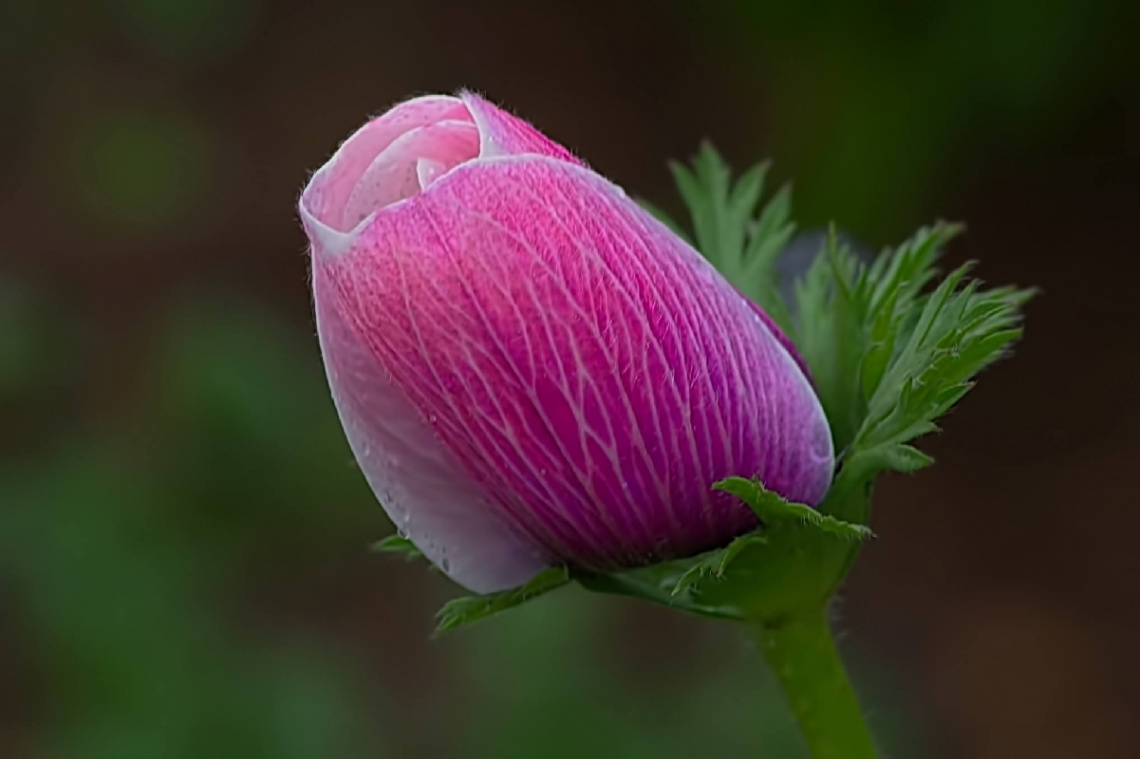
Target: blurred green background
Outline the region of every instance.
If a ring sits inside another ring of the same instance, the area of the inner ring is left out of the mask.
[[[167,0],[5,0],[0,6],[0,670],[0,757],[79,759],[242,757],[803,757],[803,749],[765,672],[732,628],[570,590],[453,636],[430,640],[433,611],[457,589],[424,567],[369,554],[367,545],[392,529],[350,459],[325,384],[310,313],[305,244],[293,207],[305,179],[364,118],[411,94],[471,87],[525,116],[631,191],[679,212],[664,160],[688,155],[707,136],[739,167],[770,155],[777,180],[794,180],[800,225],[812,229],[832,219],[875,249],[940,216],[970,223],[952,259],[980,258],[985,280],[1043,286],[1017,359],[994,369],[926,447],[940,463],[917,478],[888,478],[877,497],[877,533],[843,594],[843,646],[876,730],[893,757],[1132,757],[1140,755],[1136,590],[1140,517],[1131,476],[1138,459],[1136,225],[1140,215],[1140,54],[1127,3],[1000,0],[921,4],[890,2],[624,2],[589,11],[579,2]]]

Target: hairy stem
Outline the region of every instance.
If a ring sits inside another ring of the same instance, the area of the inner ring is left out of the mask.
[[[774,622],[749,624],[750,633],[779,682],[814,759],[875,759],[875,747],[831,635],[824,610],[815,611]]]

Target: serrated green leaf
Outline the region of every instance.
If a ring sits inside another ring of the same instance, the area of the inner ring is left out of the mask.
[[[868,458],[873,462],[876,469],[888,469],[903,473],[911,473],[927,467],[934,463],[934,459],[914,447],[904,444],[887,444],[867,452]]]
[[[713,619],[738,621],[744,618],[740,610],[723,604],[704,604],[692,598],[690,592],[683,591],[675,595],[671,592],[677,581],[688,569],[690,565],[686,559],[623,572],[604,574],[576,572],[573,577],[581,586],[593,592],[623,596],[653,603],[694,615]]]
[[[942,222],[923,228],[897,248],[885,250],[868,266],[843,246],[832,228],[821,255],[795,285],[795,310],[782,301],[776,287],[775,261],[795,229],[790,212],[790,190],[782,187],[756,216],[768,164],[760,164],[733,182],[731,170],[711,145],[704,144],[689,165],[674,163],[671,167],[691,216],[697,247],[728,279],[763,308],[790,335],[812,371],[813,381],[831,427],[834,446],[846,457],[873,450],[883,468],[916,467],[924,460],[897,446],[937,429],[935,422],[971,389],[973,376],[1008,352],[1009,345],[1020,337],[1021,308],[1035,292],[1011,287],[984,289],[968,276],[973,264],[967,263],[944,277],[930,293],[923,292],[938,276],[937,264],[946,245],[963,231],[963,225]]]
[[[1020,308],[1032,293],[1008,287],[986,290],[968,276],[972,264],[967,263],[950,273],[927,295],[921,290],[937,277],[936,264],[944,245],[961,231],[960,225],[939,224],[923,229],[897,249],[885,251],[868,267],[829,237],[827,247],[795,290],[800,313],[794,340],[811,368],[820,399],[831,424],[834,444],[848,456],[875,450],[864,461],[876,460],[886,469],[917,466],[920,460],[892,448],[936,429],[935,421],[970,391],[973,376],[1006,353],[1010,344],[1020,336]]]
[[[791,219],[791,185],[783,185],[767,203],[755,223],[748,247],[747,256],[761,271],[766,270],[773,266],[778,255],[794,233],[795,224]]]
[[[374,552],[400,555],[410,560],[424,558],[422,552],[408,539],[398,534],[392,534],[372,544],[370,548]]]
[[[714,148],[705,142],[688,165],[676,162],[669,165],[679,191],[689,210],[695,246],[707,260],[743,293],[759,305],[784,331],[791,328],[790,311],[779,295],[776,260],[794,234],[795,226],[791,219],[791,187],[784,186],[756,213],[762,197],[769,166],[766,161],[751,168],[734,181],[731,170]],[[649,211],[675,230],[677,226],[651,204],[641,202]]]
[[[884,300],[871,304],[872,316],[869,345],[864,356],[860,371],[860,380],[863,392],[864,401],[869,403],[881,383],[894,352],[898,333],[898,303],[902,290],[895,289],[886,294]]]
[[[570,581],[570,573],[567,567],[552,567],[538,574],[522,587],[493,594],[463,597],[451,600],[438,612],[436,633],[440,634],[484,619],[517,606],[564,585]]]
[[[713,484],[714,489],[732,494],[744,501],[755,513],[763,525],[798,523],[841,538],[861,540],[874,536],[871,530],[865,526],[848,522],[823,514],[807,505],[788,501],[777,494],[764,488],[758,480],[732,477]]]
[[[693,588],[706,578],[719,579],[723,578],[733,561],[747,548],[765,544],[769,541],[764,535],[754,532],[736,538],[727,547],[704,554],[677,579],[671,590],[671,595],[676,596]]]
[[[797,284],[798,328],[795,333],[795,343],[811,369],[816,389],[829,421],[835,446],[841,450],[853,439],[866,412],[866,403],[861,387],[860,377],[870,338],[868,320],[869,305],[873,292],[864,267],[855,255],[839,242],[835,229],[831,228],[822,252],[816,259],[806,277]]]

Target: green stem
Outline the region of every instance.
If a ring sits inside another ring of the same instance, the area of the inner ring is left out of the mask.
[[[790,707],[796,718],[814,759],[874,759],[876,755],[874,744],[832,638],[824,610],[820,610],[768,624],[758,623],[750,626],[750,632],[780,684]]]

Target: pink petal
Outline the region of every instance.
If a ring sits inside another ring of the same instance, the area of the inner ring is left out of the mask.
[[[492,592],[520,585],[549,564],[543,554],[499,518],[497,509],[480,493],[480,488],[433,432],[433,425],[408,400],[355,331],[351,313],[338,308],[339,300],[325,266],[316,265],[313,270],[317,325],[328,377],[337,410],[358,464],[377,497],[402,534],[410,538],[431,561],[464,586],[476,592]]]
[[[792,358],[808,380],[812,381],[811,373],[806,361],[802,356],[792,341],[772,318],[757,304],[749,299],[741,293],[741,297],[745,298],[756,314],[776,339]]]
[[[546,156],[581,165],[582,163],[563,147],[550,139],[525,121],[510,114],[471,92],[465,91],[459,95],[478,127],[481,139],[479,156],[485,158],[507,155],[533,154]]]
[[[420,192],[422,183],[417,164],[422,160],[430,161],[438,171],[445,171],[462,162],[476,157],[479,149],[479,135],[475,125],[467,121],[447,120],[414,128],[400,135],[378,154],[359,178],[345,204],[340,229],[351,229],[375,210]]]
[[[418,127],[445,120],[472,121],[467,109],[458,98],[443,96],[427,96],[403,102],[365,125],[350,137],[329,161],[316,173],[306,189],[302,208],[315,220],[335,231],[348,232],[353,226],[343,224],[343,210],[356,185],[373,162],[392,142],[405,133]]]
[[[381,210],[342,257],[315,257],[320,276],[317,300],[347,324],[344,336],[326,347],[326,360],[344,344],[358,345],[412,405],[472,484],[469,509],[487,509],[486,519],[525,537],[533,552],[594,569],[639,564],[716,547],[756,523],[750,511],[732,498],[710,492],[711,484],[724,477],[758,475],[766,486],[793,500],[817,503],[828,487],[833,461],[828,424],[803,371],[751,305],[697,254],[600,176],[564,160],[527,157],[475,161],[456,168],[404,203]],[[454,531],[441,538],[449,555],[472,555],[483,538]],[[482,123],[484,112],[468,102],[482,133],[509,142],[517,133]],[[365,377],[340,392],[350,395],[374,385]],[[386,447],[369,432],[353,445]],[[376,413],[363,406],[346,415]]]

